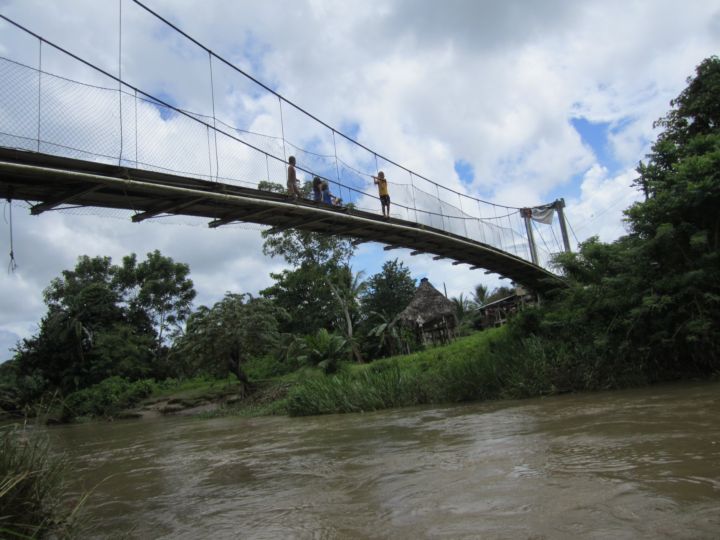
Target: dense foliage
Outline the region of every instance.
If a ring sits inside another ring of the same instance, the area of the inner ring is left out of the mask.
[[[189,318],[185,334],[176,343],[171,357],[175,362],[176,369],[186,376],[205,374],[223,378],[232,373],[241,381],[249,383],[243,367],[249,360],[273,352],[280,342],[281,336],[278,328],[288,317],[286,311],[264,298],[254,298],[246,294],[227,293],[225,297],[211,308],[202,306]]]
[[[187,277],[190,268],[156,252],[148,254],[147,260],[138,264],[134,254],[124,259],[122,266],[113,265],[109,257],[80,257],[75,269],[63,271],[62,276],[54,279],[44,293],[47,313],[42,320],[37,334],[19,344],[15,358],[2,368],[4,388],[12,393],[4,398],[22,405],[37,399],[47,392],[58,390],[65,394],[93,385],[108,377],[119,376],[133,380],[149,377],[165,377],[165,338],[169,330],[183,322],[187,316],[195,293],[192,282]]]
[[[70,394],[62,401],[63,409],[62,413],[65,418],[88,417],[113,418],[123,410],[131,407],[152,393],[155,388],[153,381],[146,379],[131,382],[121,377],[114,376],[106,379],[97,384]]]

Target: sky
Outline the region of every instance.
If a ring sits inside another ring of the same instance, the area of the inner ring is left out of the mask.
[[[509,206],[530,206],[565,198],[572,247],[593,235],[610,242],[625,233],[621,211],[641,197],[632,184],[638,162],[644,159],[658,133],[652,123],[666,113],[699,62],[720,50],[720,6],[716,1],[614,0],[593,1],[367,0],[358,3],[338,0],[146,0],[146,4],[218,54],[324,122],[403,166],[462,193]],[[8,269],[0,273],[0,361],[11,357],[16,340],[33,335],[46,309],[41,294],[53,278],[74,267],[79,255],[109,256],[118,264],[127,253],[145,254],[156,249],[189,267],[198,294],[195,305],[212,305],[228,291],[256,293],[271,284],[270,274],[286,267],[283,260],[262,255],[261,226],[246,223],[210,230],[203,221],[158,219],[132,224],[126,211],[73,210],[30,216],[27,204],[2,202],[4,219],[0,220],[0,256]],[[156,97],[201,114],[211,114],[262,133],[279,134],[277,98],[233,74],[225,65],[212,65],[216,93],[209,92],[207,55],[162,25],[130,0],[0,0],[0,13]],[[400,258],[417,278],[425,277],[450,296],[471,293],[477,283],[493,287],[507,283],[498,277],[399,249],[385,252],[379,244],[361,244],[351,264],[368,277],[379,271],[385,260]],[[43,68],[94,83],[93,75],[67,62],[46,46],[39,52],[36,42],[0,22],[0,56],[36,65],[41,52]],[[156,114],[152,141],[154,151],[183,166],[193,167],[193,148],[171,114]],[[284,108],[286,138],[308,148],[327,151],[329,139],[289,107]],[[80,137],[98,137],[94,129],[105,119],[84,113],[67,119]],[[253,175],[255,165],[239,154],[225,163]],[[0,84],[0,133],[10,116]],[[15,271],[9,268],[11,210]],[[56,103],[73,111],[60,93]]]

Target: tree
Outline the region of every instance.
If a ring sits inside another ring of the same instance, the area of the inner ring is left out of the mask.
[[[342,356],[346,354],[347,341],[343,337],[329,332],[324,327],[315,333],[308,335],[303,339],[298,341],[298,348],[299,358],[302,362],[312,366],[319,366],[327,375],[337,371]]]
[[[354,252],[354,246],[349,238],[297,230],[286,230],[279,233],[263,232],[264,242],[263,251],[266,255],[283,257],[287,263],[295,268],[271,274],[276,283],[260,292],[262,296],[271,300],[287,311],[290,316],[283,328],[286,332],[301,334],[313,334],[322,328],[331,330],[337,326],[336,308],[337,300],[328,282],[338,286],[352,279],[349,275],[349,261]],[[277,184],[263,183],[261,189],[284,192],[283,188]],[[304,187],[309,189],[309,184]]]
[[[310,264],[318,266],[330,265],[339,266],[348,264],[354,252],[354,246],[349,238],[327,235],[299,230],[287,230],[276,234],[270,234],[264,230],[262,234],[265,239],[263,247],[263,254],[271,256],[281,256],[291,265],[296,267]]]
[[[117,281],[124,292],[124,300],[128,303],[131,313],[148,319],[152,324],[157,335],[156,350],[160,351],[169,330],[176,328],[186,320],[191,311],[192,302],[196,295],[192,281],[188,277],[190,270],[187,264],[174,262],[172,258],[161,255],[159,250],[147,254],[147,259],[138,264],[135,253],[124,257],[122,268],[117,271]]]
[[[473,300],[478,307],[482,307],[486,302],[487,304],[487,299],[490,293],[489,289],[486,285],[482,284],[477,284],[473,293]]]
[[[395,318],[389,320],[383,313],[375,313],[376,319],[382,321],[368,331],[368,335],[376,338],[376,354],[386,354],[390,356],[403,352],[410,353],[411,344],[414,340],[410,329],[398,323]]]
[[[416,288],[415,279],[411,278],[410,270],[397,259],[383,263],[381,271],[368,279],[366,288],[361,295],[362,309],[369,326],[375,326],[381,323],[382,318],[392,321],[411,301],[415,293]]]
[[[375,274],[368,279],[365,287],[360,296],[361,304],[361,318],[360,333],[364,336],[363,343],[363,349],[365,353],[372,356],[393,354],[400,349],[400,332],[394,323],[395,318],[411,301],[416,291],[415,280],[411,277],[410,270],[401,262],[395,259],[384,263],[379,273]]]
[[[337,325],[337,302],[327,282],[340,283],[347,279],[349,270],[346,266],[340,267],[327,263],[323,265],[305,264],[293,270],[284,270],[280,273],[272,273],[271,277],[275,280],[274,284],[260,292],[261,296],[270,300],[289,314],[289,318],[283,323],[283,331],[296,334],[313,334],[321,328],[332,329]]]
[[[342,315],[343,323],[338,325],[343,331],[351,349],[351,354],[359,364],[363,361],[359,346],[354,336],[354,330],[355,320],[359,313],[359,297],[366,287],[366,283],[362,282],[362,278],[363,272],[359,272],[352,277],[352,272],[349,268],[350,272],[351,281],[338,284],[334,284],[328,278],[327,284],[334,296],[338,307]]]
[[[109,257],[80,257],[74,269],[63,271],[61,276],[53,279],[43,294],[48,310],[40,323],[39,333],[19,344],[14,360],[17,382],[29,385],[18,392],[34,399],[44,392],[58,389],[64,393],[75,391],[115,375],[133,380],[158,374],[158,352],[169,327],[184,320],[195,292],[189,279],[187,265],[175,263],[157,251],[148,255],[148,260],[138,264],[134,255],[127,256],[122,267],[114,265]]]
[[[210,308],[201,306],[188,320],[185,334],[179,339],[173,351],[173,355],[183,362],[188,375],[207,373],[217,376],[226,376],[231,372],[244,384],[250,384],[242,366],[250,359],[272,353],[280,339],[279,325],[288,316],[285,312],[266,299],[253,297],[247,294],[226,293],[225,297]]]
[[[458,323],[460,326],[473,312],[474,304],[467,296],[466,298],[462,292],[458,297],[453,297],[450,299],[453,305]]]
[[[53,279],[44,293],[48,311],[41,321],[38,334],[22,342],[19,346],[14,360],[16,364],[20,381],[45,381],[42,388],[36,387],[35,398],[44,391],[58,389],[65,393],[88,386],[114,374],[135,378],[148,374],[152,359],[151,346],[154,336],[152,329],[145,325],[135,326],[121,304],[123,291],[116,278],[119,269],[113,265],[109,257],[91,257],[81,256],[74,270],[64,270],[61,277]],[[122,339],[112,339],[117,335],[123,335]]]
[[[282,256],[288,264],[297,267],[305,265],[322,266],[326,265],[337,266],[348,265],[355,249],[350,238],[341,236],[316,233],[295,229],[289,229],[274,234],[268,230],[261,232],[264,239],[263,254],[274,257]],[[276,192],[285,193],[285,188],[278,184],[267,182],[261,182],[258,189]],[[304,196],[310,191],[310,183],[306,182],[303,190]]]
[[[519,336],[533,334],[542,338],[544,351],[551,351],[551,357],[566,359],[558,362],[557,374],[574,374],[575,388],[599,388],[713,373],[720,369],[720,284],[717,278],[720,271],[720,155],[720,59],[713,57],[702,61],[683,92],[671,102],[672,110],[655,124],[664,129],[653,146],[646,163],[639,163],[637,184],[647,197],[625,211],[630,233],[609,245],[593,238],[583,243],[577,253],[558,255],[557,261],[567,277],[570,287],[558,291],[538,310],[529,310],[518,320]]]
[[[634,283],[641,276],[641,301],[634,309],[632,330],[643,329],[644,336],[631,332],[631,336],[644,344],[654,361],[662,361],[664,369],[681,365],[703,371],[718,363],[717,352],[720,342],[720,289],[717,278],[720,272],[720,166],[720,59],[714,56],[703,61],[696,69],[696,76],[688,79],[688,86],[671,103],[672,109],[655,124],[664,129],[653,146],[646,165],[641,163],[637,170],[640,176],[636,183],[645,191],[647,199],[625,211],[631,234],[624,242],[633,253],[633,272],[626,272],[627,279]]]

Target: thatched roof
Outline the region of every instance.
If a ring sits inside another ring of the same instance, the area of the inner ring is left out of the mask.
[[[398,320],[415,325],[421,323],[426,326],[429,323],[445,317],[454,323],[455,321],[455,311],[453,302],[448,299],[430,284],[427,278],[423,278],[415,293],[414,297],[407,307],[397,316]]]

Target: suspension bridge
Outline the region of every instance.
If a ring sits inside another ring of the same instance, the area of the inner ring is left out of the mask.
[[[207,48],[137,0],[120,0],[117,73],[107,71],[1,14],[0,63],[0,197],[26,203],[32,214],[81,208],[130,210],[132,222],[183,216],[205,219],[212,228],[245,221],[268,226],[271,233],[294,229],[351,237],[355,243],[372,241],[385,244],[384,249],[408,248],[412,255],[425,254],[501,275],[538,293],[562,285],[562,279],[551,270],[552,255],[569,249],[562,199],[532,209],[498,205],[448,188],[381,155],[309,113]],[[124,3],[153,19],[155,25],[172,28],[187,49],[186,64],[204,72],[208,88],[206,99],[190,99],[197,109],[179,105],[179,98],[141,88],[123,75],[122,23]],[[285,184],[288,156],[296,155],[298,172],[307,181],[318,175],[343,202],[340,207],[291,198],[276,188]],[[372,176],[384,170],[392,199],[391,219],[384,220]]]

